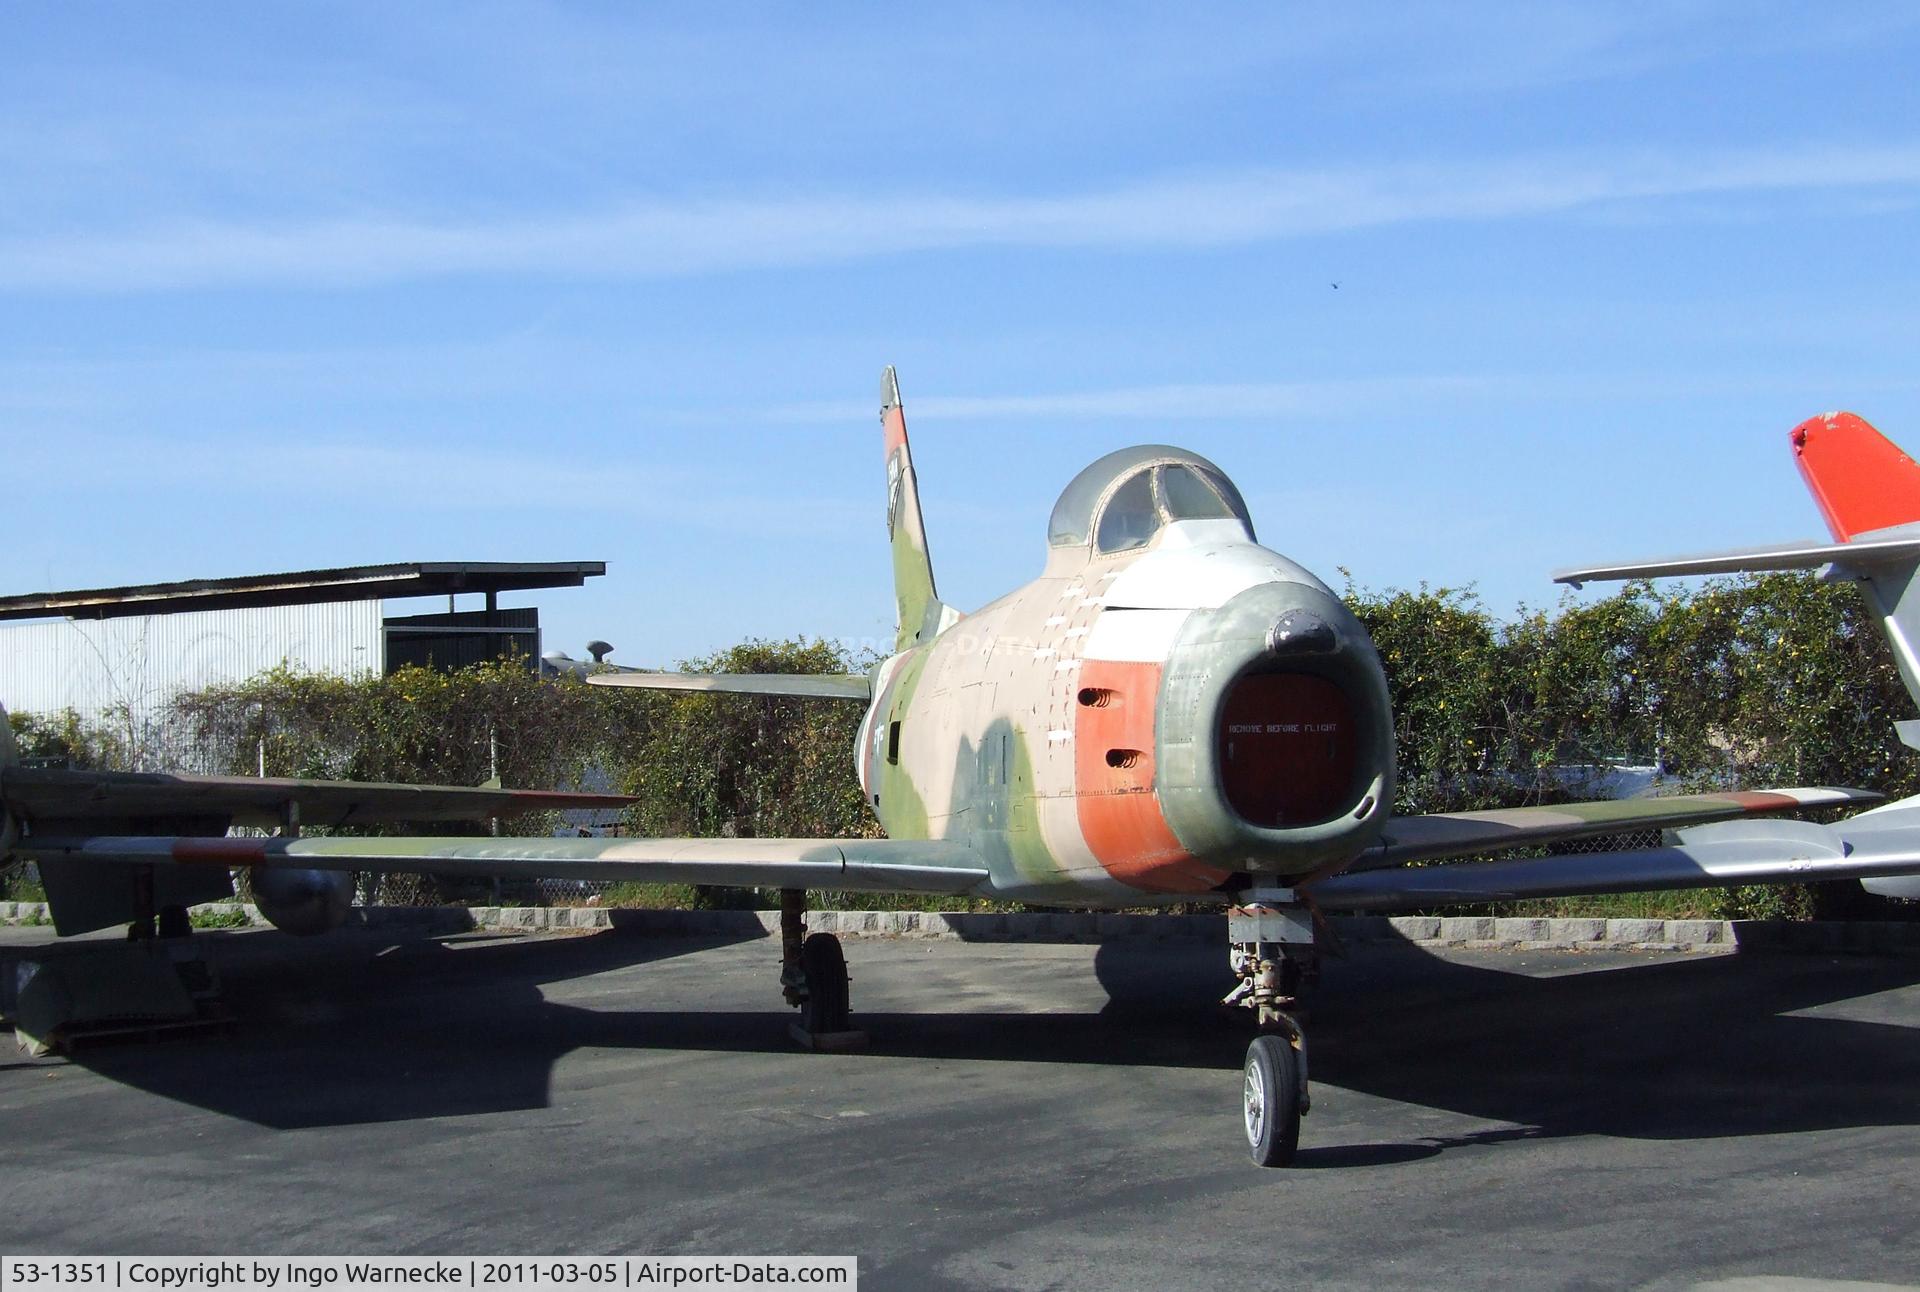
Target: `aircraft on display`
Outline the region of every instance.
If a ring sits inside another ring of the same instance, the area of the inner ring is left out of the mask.
[[[824,1047],[850,1032],[847,972],[838,939],[804,927],[809,889],[965,895],[1089,909],[1208,902],[1227,908],[1235,1003],[1249,1007],[1261,1029],[1247,1051],[1241,1106],[1250,1154],[1264,1166],[1291,1161],[1309,1100],[1305,1038],[1294,1008],[1301,985],[1315,973],[1320,911],[1405,909],[1543,895],[1886,875],[1920,870],[1916,858],[1867,860],[1827,849],[1793,827],[1745,818],[1878,798],[1846,789],[1786,789],[1396,817],[1394,726],[1382,664],[1362,625],[1323,581],[1258,541],[1240,492],[1216,465],[1184,449],[1148,444],[1102,456],[1068,483],[1049,520],[1040,577],[965,617],[938,598],[896,378],[888,368],[882,382],[882,419],[898,629],[894,652],[867,675],[593,673],[596,685],[842,699],[866,706],[854,755],[859,783],[888,838],[239,838],[203,830],[101,831],[39,819],[16,831],[15,852],[76,875],[95,865],[138,875],[236,867],[322,889],[340,872],[377,871],[691,883],[780,889],[783,991],[802,1012],[803,1036]],[[1609,853],[1411,866],[1593,836],[1686,825],[1703,829],[1671,846]]]
[[[1803,540],[1749,548],[1558,571],[1553,578],[1576,587],[1596,581],[1820,569],[1826,578],[1856,581],[1881,624],[1902,682],[1916,706],[1920,706],[1920,571],[1920,465],[1857,414],[1831,411],[1795,426],[1788,437],[1795,462],[1833,537],[1832,543]],[[1891,867],[1920,857],[1920,795],[1874,807],[1831,825],[1776,823],[1774,830],[1792,828],[1826,856],[1845,856]],[[1920,899],[1920,875],[1889,873],[1861,879],[1867,891],[1886,897]],[[1920,719],[1900,719],[1893,724],[1904,744],[1920,750]]]

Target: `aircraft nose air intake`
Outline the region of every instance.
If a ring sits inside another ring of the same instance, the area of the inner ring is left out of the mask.
[[[1366,630],[1324,586],[1272,581],[1246,590],[1218,609],[1194,613],[1180,633],[1168,662],[1157,714],[1158,790],[1169,826],[1193,857],[1222,868],[1296,877],[1356,855],[1377,840],[1390,808],[1394,774],[1392,725],[1385,678]]]

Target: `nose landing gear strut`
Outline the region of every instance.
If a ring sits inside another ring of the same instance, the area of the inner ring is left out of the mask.
[[[1240,981],[1224,1002],[1255,1010],[1261,1033],[1250,1044],[1244,1065],[1243,1117],[1249,1152],[1256,1164],[1265,1167],[1290,1165],[1297,1150],[1300,1120],[1311,1108],[1306,1043],[1298,1012],[1300,986],[1317,974],[1314,921],[1310,909],[1288,889],[1250,891],[1228,914],[1231,965]]]

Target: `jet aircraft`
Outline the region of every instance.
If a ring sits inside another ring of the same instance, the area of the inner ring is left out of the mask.
[[[1319,911],[1401,909],[1539,895],[1901,873],[1913,859],[1871,864],[1809,846],[1782,824],[1760,849],[1739,840],[1624,852],[1409,868],[1409,863],[1458,858],[1594,835],[1722,821],[1751,829],[1750,817],[1875,798],[1849,789],[1786,789],[1396,818],[1394,728],[1383,667],[1363,627],[1321,579],[1258,541],[1241,493],[1213,462],[1183,449],[1150,443],[1098,459],[1068,483],[1050,517],[1039,577],[964,617],[938,597],[894,370],[883,375],[881,416],[898,627],[895,651],[868,675],[685,675],[617,671],[590,677],[595,684],[841,699],[866,706],[854,757],[860,785],[889,837],[824,839],[230,838],[206,831],[102,832],[39,819],[16,831],[15,852],[76,873],[99,864],[142,875],[240,867],[322,888],[341,871],[405,871],[769,887],[782,891],[782,988],[816,1043],[849,1032],[848,978],[839,941],[804,928],[807,890],[864,890],[987,897],[1097,909],[1211,901],[1226,908],[1235,995],[1263,1028],[1248,1049],[1240,1105],[1250,1153],[1263,1166],[1290,1162],[1310,1099],[1296,993],[1314,971]]]
[[[1553,577],[1572,586],[1606,580],[1820,569],[1826,578],[1856,581],[1880,621],[1900,676],[1911,698],[1920,706],[1920,568],[1920,465],[1862,418],[1850,412],[1829,412],[1806,420],[1791,430],[1788,442],[1801,476],[1828,526],[1833,541],[1800,540],[1766,546],[1559,571]],[[1826,855],[1857,857],[1884,869],[1879,877],[1862,877],[1866,890],[1886,897],[1920,898],[1920,875],[1894,873],[1895,864],[1920,859],[1920,795],[1870,808],[1831,826],[1775,822],[1771,831],[1793,830]],[[1902,719],[1893,723],[1904,744],[1920,750],[1920,719]]]

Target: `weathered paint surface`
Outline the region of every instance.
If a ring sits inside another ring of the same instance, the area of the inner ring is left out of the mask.
[[[1089,848],[1111,876],[1125,884],[1155,892],[1186,893],[1209,890],[1226,882],[1231,872],[1194,861],[1173,833],[1154,794],[1156,761],[1155,718],[1161,671],[1158,663],[1090,659],[1080,671],[1074,734],[1076,794],[1079,828]]]
[[[888,483],[888,524],[896,589],[898,633],[895,648],[901,650],[931,640],[941,626],[943,607],[937,596],[902,409],[894,369],[886,368],[882,384],[882,423]]]

